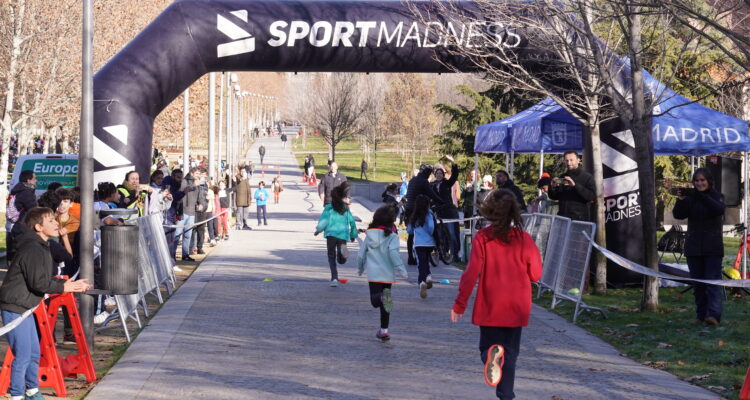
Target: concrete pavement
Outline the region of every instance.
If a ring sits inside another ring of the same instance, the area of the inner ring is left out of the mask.
[[[383,344],[373,336],[379,323],[378,311],[370,306],[366,279],[356,276],[355,259],[357,244],[351,245],[351,258],[338,274],[350,282],[337,288],[328,287],[329,272],[325,255],[325,239],[311,235],[322,207],[314,188],[299,184],[301,175],[288,149],[282,150],[278,137],[260,139],[267,149],[266,164],[280,165],[285,187],[280,204],[269,204],[269,226],[256,227],[254,218],[250,220],[255,230],[234,232],[229,242],[222,242],[160,310],[120,360],[86,398],[95,400],[120,399],[492,399],[495,389],[484,385],[478,351],[478,328],[470,324],[470,310],[462,321],[452,326],[448,319],[460,271],[443,265],[433,272],[435,279],[450,279],[449,285],[436,285],[425,300],[419,298],[415,282],[416,270],[409,266],[410,282],[400,281],[394,288],[394,309],[391,320],[392,341]],[[545,310],[534,307],[530,327],[525,328],[516,381],[517,399],[611,399],[717,399],[717,395],[679,380],[669,374],[630,361],[604,342]],[[365,222],[372,211],[356,203],[351,210]],[[260,179],[259,173],[251,180],[254,188]],[[258,152],[250,150],[254,163]]]

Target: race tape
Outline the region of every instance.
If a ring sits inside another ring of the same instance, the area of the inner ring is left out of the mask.
[[[684,282],[688,281],[719,286],[745,288],[750,287],[750,279],[726,280],[709,280],[689,278],[677,276],[660,272],[633,262],[621,256],[614,253],[599,245],[583,230],[583,235],[590,241],[594,248],[601,252],[605,257],[620,266],[629,270],[644,275],[664,279]]]
[[[19,325],[27,318],[32,315],[38,306],[33,307],[33,308],[26,311],[18,318],[3,326],[0,330],[0,336],[2,336],[14,329]]]
[[[168,228],[183,228],[188,229],[193,228],[197,226],[205,224],[210,221],[217,218],[223,214],[229,212],[229,209],[226,210],[210,218],[200,222],[201,223],[196,223],[188,225],[162,225],[163,227]]]

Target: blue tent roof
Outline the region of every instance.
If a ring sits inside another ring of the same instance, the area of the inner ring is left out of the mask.
[[[654,116],[652,120],[652,131],[655,155],[692,155],[697,156],[732,151],[743,151],[750,150],[750,140],[747,122],[711,109],[689,100],[664,86],[649,74],[644,74],[646,87],[649,92],[660,94],[660,102],[654,109]],[[579,150],[583,149],[582,132],[582,125],[550,98],[546,98],[534,106],[515,115],[504,119],[477,127],[474,150],[479,153],[513,152],[524,153],[537,153],[543,150],[547,153],[559,153],[568,149]]]
[[[478,152],[504,152],[535,153],[543,150],[548,153],[561,153],[568,149],[579,149],[583,147],[582,136],[582,125],[561,107],[550,98],[546,98],[532,107],[505,119],[477,127],[474,150]]]

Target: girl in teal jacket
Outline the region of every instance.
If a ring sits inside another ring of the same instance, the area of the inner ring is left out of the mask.
[[[431,275],[429,258],[436,245],[433,235],[434,231],[434,217],[430,207],[430,198],[424,195],[420,195],[416,198],[414,211],[410,217],[407,226],[407,233],[414,236],[414,250],[418,263],[418,280],[421,298],[427,298],[427,290],[432,288],[433,284]]]
[[[396,207],[392,204],[387,204],[377,209],[374,214],[372,223],[368,227],[366,238],[361,245],[358,256],[358,274],[361,276],[366,268],[372,306],[380,309],[380,328],[376,333],[377,338],[385,341],[390,339],[388,331],[390,314],[392,307],[391,287],[395,280],[396,270],[405,280],[408,276],[399,252],[400,241],[395,227],[396,213]]]
[[[337,260],[339,264],[345,264],[348,256],[348,250],[346,247],[346,241],[353,241],[357,236],[357,228],[354,218],[349,209],[350,199],[348,193],[349,185],[345,182],[334,188],[331,193],[332,201],[325,208],[319,220],[314,233],[316,236],[323,231],[327,244],[327,253],[331,275],[330,287],[338,287]]]

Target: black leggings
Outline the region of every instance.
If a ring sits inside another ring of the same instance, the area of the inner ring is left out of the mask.
[[[513,399],[515,397],[514,390],[514,385],[516,361],[519,354],[522,329],[521,327],[496,327],[480,326],[480,338],[479,349],[482,362],[486,363],[488,349],[494,344],[498,344],[504,346],[504,363],[502,369],[502,378],[496,389],[496,394],[498,398],[505,400]]]
[[[346,245],[346,242],[344,240],[337,238],[333,236],[326,237],[327,245],[327,254],[329,265],[331,272],[331,280],[338,280],[337,265],[337,255],[341,254],[341,247]]]
[[[391,288],[392,284],[391,283],[373,282],[369,282],[369,286],[371,302],[372,306],[380,309],[380,327],[383,329],[387,329],[389,325],[389,321],[390,313],[387,312],[383,306],[382,297],[383,290],[386,288]]]
[[[430,274],[430,255],[434,249],[432,246],[428,247],[419,246],[414,248],[417,254],[418,270],[419,271],[418,278],[418,283],[425,282],[427,278]]]

